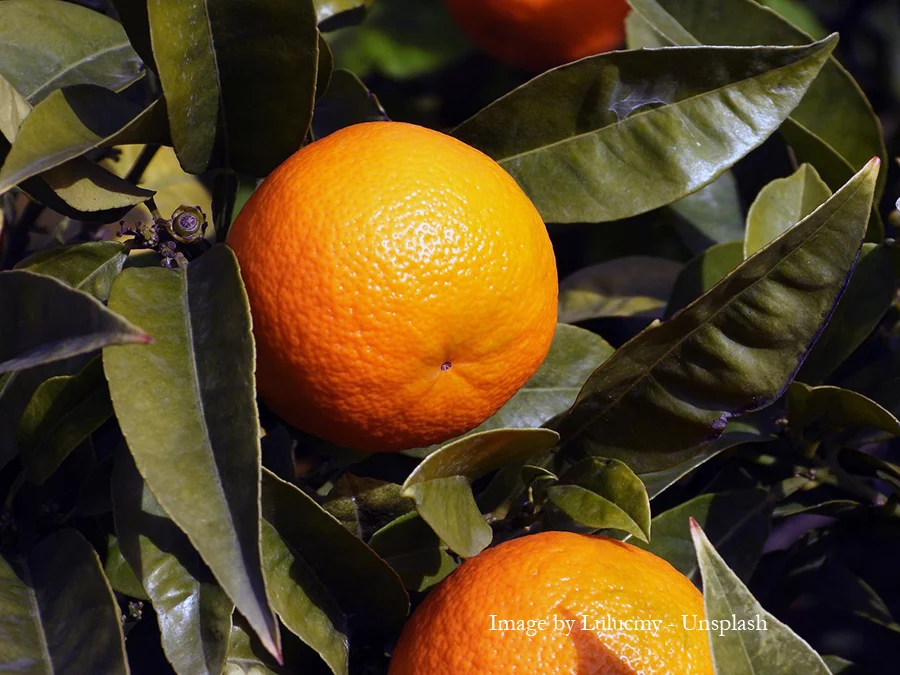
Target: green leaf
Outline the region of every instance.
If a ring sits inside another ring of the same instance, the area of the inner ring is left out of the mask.
[[[671,207],[679,217],[675,223],[675,227],[688,247],[695,253],[700,253],[716,243],[723,243],[740,239],[744,236],[744,216],[736,179],[732,171],[726,171],[717,179],[700,190],[672,204]],[[640,16],[633,13],[628,16]]]
[[[356,75],[349,71],[340,69],[333,72],[328,88],[316,105],[312,123],[312,131],[315,138],[321,138],[345,127],[360,123],[375,121],[386,121],[388,117],[377,98],[362,82]]]
[[[0,602],[0,663],[14,672],[68,674],[99,673],[111,675],[127,675],[128,669],[119,612],[113,593],[104,576],[98,557],[87,541],[76,530],[66,529],[54,533],[39,543],[25,559],[12,563],[0,557],[0,588],[4,589]]]
[[[282,539],[317,575],[345,613],[354,614],[389,625],[398,624],[404,620],[409,608],[409,601],[401,581],[389,566],[361,541],[343,527],[341,523],[301,490],[263,469],[262,476],[264,517]]]
[[[127,134],[138,134],[151,124],[157,102],[142,110],[122,94],[117,94],[96,85],[79,85],[53,92],[37,105],[22,123],[0,171],[0,194],[24,181],[101,146],[122,143],[132,140]],[[144,190],[144,200],[154,193]]]
[[[323,35],[319,32],[318,37],[318,48],[317,71],[315,98],[317,103],[329,88],[334,71],[334,58],[329,46]]]
[[[228,649],[225,666],[222,675],[288,675],[286,671],[275,664],[240,616],[235,615],[228,643]]]
[[[315,0],[317,20],[323,31],[333,30],[360,22],[365,15],[367,10],[372,4],[374,0]]]
[[[222,166],[257,177],[265,176],[301,146],[310,125],[316,84],[318,47],[315,10],[312,0],[273,0],[250,3],[195,0],[174,4],[160,0],[149,0],[148,11],[154,55],[162,89],[166,100],[173,143],[184,170],[194,173]],[[222,138],[224,157],[217,156],[217,136]]]
[[[739,620],[750,621],[761,617],[765,622],[766,630],[723,630],[719,632],[710,631],[711,651],[716,672],[732,675],[792,675],[796,673],[807,675],[829,675],[829,671],[819,655],[788,627],[762,608],[736,574],[731,571],[696,522],[692,520],[690,527],[702,576],[706,617],[710,622],[732,620],[734,616]]]
[[[883,245],[864,244],[859,261],[847,288],[830,321],[804,363],[797,378],[812,385],[821,383],[858,348],[877,326],[893,303],[897,279],[897,268],[894,263],[890,248]]]
[[[801,0],[760,0],[760,3],[776,12],[800,30],[817,39],[824,37],[828,34],[826,29],[820,22],[813,11]]]
[[[20,94],[15,89],[10,82],[0,75],[0,134],[11,143],[15,138],[22,123],[32,109],[31,104]],[[0,157],[4,157],[9,150],[9,146],[0,140]],[[0,11],[8,4],[0,5]]]
[[[711,289],[744,260],[742,241],[715,244],[695,257],[685,266],[673,285],[665,316],[669,318]]]
[[[92,84],[119,92],[144,75],[140,59],[131,47],[123,29],[118,23],[100,13],[72,3],[55,0],[6,0],[0,4],[0,74],[34,106],[52,92],[66,86]]]
[[[869,427],[882,430],[900,437],[900,421],[890,412],[874,401],[857,392],[834,386],[822,386],[812,387],[796,381],[787,392],[791,426],[801,430],[819,421],[832,428]]]
[[[673,284],[682,268],[680,263],[664,259],[644,256],[632,256],[611,260],[579,270],[562,281],[559,288],[559,322],[570,323],[603,317],[640,317],[661,318],[667,304]]]
[[[634,11],[650,24],[671,43],[687,46],[701,44],[759,45],[796,45],[809,43],[812,38],[769,9],[751,0],[628,0]],[[885,162],[887,158],[880,124],[862,90],[835,58],[829,58],[823,66],[819,75],[809,87],[808,93],[790,113],[791,122],[782,131],[794,130],[834,149],[834,153],[848,164],[849,173],[830,185],[834,190],[855,171],[859,170],[875,155]],[[825,179],[829,180],[824,168],[807,156],[806,161],[812,161]],[[885,178],[880,177],[875,195],[879,195]],[[790,134],[787,139],[793,145],[793,141]],[[727,15],[727,21],[720,20]]]
[[[156,72],[156,67],[153,57],[149,26],[148,8],[146,1],[136,2],[132,0],[110,0],[115,9],[130,42],[132,46],[147,67]]]
[[[743,48],[703,47],[613,52],[582,60],[545,73],[488,106],[454,131],[454,135],[490,155],[513,175],[549,223],[618,221],[674,202],[706,186],[773,133],[800,100],[837,43],[835,37],[804,47],[765,47]]]
[[[145,332],[89,295],[52,278],[23,270],[0,272],[0,315],[6,318],[0,325],[0,373],[24,369],[92,351],[107,345],[135,343],[146,344],[152,339]]]
[[[259,468],[260,460],[259,429],[255,398],[254,354],[249,307],[234,255],[225,245],[218,245],[190,264],[187,272],[153,268],[129,268],[122,272],[112,286],[108,305],[143,326],[156,341],[144,350],[125,347],[104,350],[103,362],[116,415],[139,471],[164,510],[187,536],[271,654],[279,654],[277,625],[266,596],[260,550]]]
[[[77,375],[53,377],[41,384],[33,395],[20,420],[17,435],[17,441],[27,480],[35,484],[43,484],[56,470],[69,453],[112,416],[113,412],[101,361],[99,356],[94,359]]]
[[[744,244],[744,258],[748,257],[794,226],[832,196],[832,191],[810,164],[803,164],[792,176],[772,181],[762,189],[754,202],[749,209]]]
[[[363,23],[359,26],[329,33],[328,38],[334,53],[337,67],[349,70],[365,78],[374,71],[396,80],[409,79],[447,67],[459,61],[472,50],[471,44],[463,35],[451,18],[443,0],[380,0],[374,2]]]
[[[769,416],[762,418],[763,412],[756,414],[730,420],[721,436],[696,456],[684,462],[660,471],[640,474],[651,500],[698,467],[722,452],[738,445],[749,443],[763,442],[775,438],[775,426],[767,423]]]
[[[152,602],[160,628],[162,646],[168,660],[179,675],[220,675],[224,664],[234,605],[212,577],[188,539],[158,503],[147,487],[128,452],[124,450],[116,455],[113,483],[114,516],[119,545],[125,558]]]
[[[441,581],[456,568],[457,564],[441,544],[440,539],[422,518],[417,513],[408,513],[391,522],[373,534],[369,543],[372,548],[398,573],[408,590],[420,592],[425,591]]]
[[[411,500],[402,496],[400,485],[370,478],[360,477],[345,472],[334,485],[323,504],[324,508],[335,517],[353,534],[364,541],[368,540],[374,533],[397,518],[414,510],[414,505]]]
[[[139,580],[123,555],[117,538],[111,534],[108,538],[107,552],[104,567],[104,572],[113,590],[118,593],[144,601],[149,603],[150,599]]]
[[[830,655],[823,658],[832,675],[865,675],[865,671],[851,662],[837,656]]]
[[[16,265],[15,269],[24,269],[34,273],[53,277],[77,289],[89,293],[103,303],[107,300],[112,283],[121,271],[127,257],[123,243],[109,241],[99,241],[40,251],[28,257]]]
[[[628,533],[643,541],[648,541],[650,536],[650,511],[649,498],[643,483],[625,464],[617,460],[608,460],[597,458],[589,458],[573,466],[560,477],[560,484],[548,487],[547,496],[554,505],[575,521],[593,529],[614,529]]]
[[[630,542],[666,560],[696,584],[700,584],[700,572],[690,530],[690,523],[692,519],[702,527],[734,573],[741,579],[748,579],[756,567],[769,534],[773,502],[764,490],[735,490],[698,496],[658,515],[652,521],[652,539],[648,544]]]
[[[838,300],[855,263],[864,236],[878,169],[878,160],[874,160],[818,210],[741,265],[705,295],[665,323],[650,327],[620,348],[591,376],[560,428],[563,447],[576,443],[591,454],[621,459],[638,472],[658,471],[696,456],[704,446],[721,435],[729,418],[768,406],[784,392]]]
[[[484,475],[508,465],[524,460],[552,447],[559,438],[555,432],[545,429],[496,429],[462,437],[443,446],[423,460],[402,485],[402,495],[415,499],[418,512],[448,546],[460,556],[471,558],[490,544],[492,533],[479,510],[471,490],[471,482]]]

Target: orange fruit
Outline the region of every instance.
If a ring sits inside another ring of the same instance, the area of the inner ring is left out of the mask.
[[[629,10],[626,0],[446,0],[450,12],[462,29],[479,48],[504,63],[524,70],[537,72],[619,47],[624,41],[624,20]]]
[[[435,131],[404,123],[376,122],[347,127],[305,147],[286,160],[255,191],[234,222],[227,240],[237,255],[249,297],[258,354],[257,381],[261,399],[288,423],[339,445],[370,452],[393,451],[437,443],[470,430],[498,410],[535,372],[547,354],[555,330],[557,311],[557,276],[554,256],[545,225],[532,203],[508,174],[489,157],[462,142]]]
[[[707,635],[698,625],[705,616],[702,595],[686,577],[655,555],[625,543],[603,537],[562,532],[547,532],[508,541],[467,560],[424,599],[404,628],[392,656],[389,675],[507,675],[514,672],[535,675],[714,675]]]

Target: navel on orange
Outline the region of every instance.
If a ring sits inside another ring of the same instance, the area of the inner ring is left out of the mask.
[[[348,127],[301,149],[275,170],[254,193],[233,224],[227,241],[237,255],[250,300],[258,355],[257,378],[261,398],[288,423],[340,445],[371,452],[400,450],[439,442],[466,432],[494,413],[530,378],[546,356],[557,322],[557,280],[554,253],[540,215],[512,178],[489,157],[459,141],[435,131],[403,123],[376,122]]]
[[[629,9],[626,0],[446,0],[452,16],[476,45],[495,58],[517,68],[537,72],[619,47],[624,40],[624,21]]]
[[[697,629],[705,615],[702,595],[688,579],[659,557],[625,543],[603,537],[560,532],[546,532],[505,542],[466,561],[426,597],[406,624],[392,656],[389,675],[508,675],[513,672],[537,675],[714,675],[706,630]]]

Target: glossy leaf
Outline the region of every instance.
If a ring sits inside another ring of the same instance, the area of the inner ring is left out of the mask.
[[[820,420],[827,426],[835,428],[870,427],[900,436],[900,421],[890,412],[874,401],[857,392],[833,386],[822,386],[812,387],[796,381],[791,386],[788,393],[788,400],[791,425],[801,430]]]
[[[784,392],[841,295],[862,243],[878,170],[876,159],[810,216],[741,265],[705,295],[665,323],[650,327],[620,348],[591,376],[560,428],[563,447],[577,442],[591,454],[622,459],[638,472],[658,471],[696,456],[705,445],[721,436],[729,418],[768,406]]]
[[[554,505],[575,521],[593,529],[613,529],[622,531],[648,542],[650,535],[650,508],[648,495],[641,480],[623,463],[617,460],[608,460],[596,458],[589,458],[577,464],[560,476],[560,484],[547,488],[547,497]]]
[[[0,317],[16,317],[15,321],[8,319],[0,323],[0,373],[19,370],[96,350],[106,345],[136,343],[147,344],[151,339],[146,333],[122,316],[108,309],[93,297],[52,278],[24,270],[0,272]]]
[[[113,490],[115,525],[122,553],[152,602],[160,629],[162,647],[168,660],[179,675],[220,675],[225,660],[228,637],[231,630],[234,604],[216,582],[185,535],[160,506],[145,484],[128,452],[123,450],[115,459]]]
[[[809,384],[820,384],[861,345],[874,330],[893,302],[898,270],[893,261],[890,249],[884,245],[864,244],[859,261],[847,288],[830,321],[804,363],[797,378]]]
[[[6,0],[0,4],[0,74],[33,105],[44,99],[52,92],[63,87],[81,84],[93,84],[115,91],[120,91],[144,75],[140,59],[131,47],[121,25],[103,14],[75,4],[58,0]]]
[[[301,490],[263,469],[262,475],[263,493],[263,515],[285,543],[307,564],[323,583],[345,613],[351,613],[389,624],[396,624],[403,620],[409,609],[408,598],[400,580],[390,567],[360,540],[343,527],[341,523]]]
[[[184,170],[194,173],[221,166],[261,178],[302,146],[312,115],[317,69],[318,48],[315,10],[312,0],[274,0],[263,3],[220,3],[196,0],[174,4],[161,0],[148,0],[148,14],[155,61],[167,106],[173,143]],[[218,134],[224,138],[225,157],[216,157]]]
[[[377,98],[362,82],[356,75],[349,71],[338,69],[333,72],[328,88],[322,97],[316,104],[312,124],[312,132],[316,139],[321,138],[340,129],[354,124],[375,121],[386,121],[388,117]]]
[[[442,545],[440,539],[421,517],[415,513],[408,513],[391,522],[373,534],[368,544],[399,574],[407,589],[420,592],[428,589],[442,580],[458,566],[455,560],[450,556]]]
[[[700,585],[700,572],[690,532],[690,520],[696,521],[736,575],[742,579],[748,579],[756,567],[769,534],[773,503],[765,490],[736,490],[698,496],[658,515],[652,521],[652,540],[647,544],[631,542],[663,558],[696,584]]]
[[[743,244],[739,241],[715,244],[701,253],[689,262],[676,279],[666,311],[667,318],[672,316],[708,291],[743,261]]]
[[[455,136],[487,153],[513,175],[533,201],[547,222],[594,222],[618,220],[658,208],[689,195],[708,184],[773,133],[799,101],[836,44],[834,37],[802,48],[769,47],[743,48],[700,47],[612,52],[576,62],[545,73],[488,106],[454,131]]]
[[[331,30],[360,22],[365,15],[366,11],[372,4],[374,0],[315,0],[316,15],[319,24],[323,30]]]
[[[113,593],[104,576],[98,557],[87,541],[76,530],[66,529],[54,533],[35,546],[25,559],[12,562],[0,558],[0,587],[3,591],[0,601],[0,663],[16,672],[62,675],[79,675],[85,673],[102,673],[110,675],[127,675],[128,670],[119,612]]]
[[[774,180],[762,189],[754,202],[749,209],[744,244],[744,258],[748,257],[799,222],[832,196],[832,191],[810,164],[803,164],[792,176]]]
[[[682,268],[681,264],[666,259],[643,256],[632,256],[611,260],[579,270],[562,281],[559,290],[559,322],[570,323],[603,317],[639,317],[662,318],[674,282]]]
[[[744,231],[744,216],[736,179],[732,171],[727,171],[714,181],[700,190],[672,204],[671,207],[679,217],[674,226],[693,253],[700,253],[713,244],[734,241],[742,238]],[[628,16],[639,16],[633,13]]]
[[[0,194],[27,179],[54,168],[95,148],[116,143],[117,139],[151,124],[156,102],[143,110],[123,96],[93,85],[81,85],[54,92],[36,106],[23,122],[0,171]],[[148,192],[144,198],[153,195]]]
[[[809,43],[812,38],[772,11],[751,0],[628,0],[631,7],[672,44],[796,45]],[[834,149],[835,153],[847,163],[851,173],[860,169],[875,155],[886,162],[886,152],[880,124],[864,94],[850,74],[832,57],[822,67],[821,73],[809,87],[808,93],[790,114],[790,127]],[[822,165],[815,164],[827,181]],[[884,178],[878,181],[878,195]],[[728,21],[721,21],[720,16],[728,16]],[[841,183],[849,179],[849,174],[841,179]],[[830,185],[834,189],[840,187],[838,183]]]
[[[139,580],[122,553],[118,540],[115,536],[109,535],[107,550],[104,566],[104,572],[110,585],[115,592],[144,601],[149,603],[150,599]]]
[[[766,630],[732,630],[710,633],[711,651],[716,672],[738,675],[791,675],[801,672],[808,675],[829,675],[829,671],[822,660],[807,643],[788,627],[762,608],[746,587],[722,559],[696,522],[692,520],[690,528],[703,580],[705,613],[708,620],[731,620],[735,617],[748,621],[760,617],[766,622]]]
[[[286,671],[275,664],[246,624],[236,614],[229,638],[226,661],[222,675],[288,675]]]
[[[368,540],[376,530],[380,529],[399,517],[414,510],[414,505],[410,499],[401,496],[401,485],[364,477],[358,477],[349,473],[344,473],[331,489],[323,506],[334,516],[352,533],[364,541]]]
[[[17,442],[27,480],[36,484],[43,484],[56,470],[69,453],[112,416],[113,412],[106,381],[103,375],[102,364],[98,355],[78,375],[53,377],[42,383],[32,397],[22,416],[18,427]]]
[[[183,531],[270,652],[279,653],[276,622],[265,593],[260,548],[259,465],[260,461],[259,430],[255,399],[254,354],[249,308],[235,256],[221,244],[191,263],[186,272],[154,268],[128,268],[113,283],[109,305],[145,328],[156,340],[148,349],[107,349],[102,356],[116,415],[139,471],[164,510]],[[176,420],[162,428],[146,420]]]
[[[107,300],[112,282],[121,271],[127,257],[124,245],[118,242],[102,241],[85,243],[67,247],[46,250],[34,254],[17,264],[15,269],[24,269],[34,273],[50,276],[90,294],[102,302]]]

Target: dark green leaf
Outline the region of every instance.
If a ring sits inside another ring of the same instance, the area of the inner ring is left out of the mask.
[[[108,539],[107,552],[104,567],[104,572],[113,590],[118,593],[144,601],[149,603],[150,599],[139,580],[123,555],[117,538],[111,534]]]
[[[549,71],[488,106],[454,131],[455,136],[489,154],[514,176],[548,222],[595,222],[616,220],[643,213],[678,200],[707,185],[774,132],[800,100],[837,43],[835,37],[806,47],[703,48],[673,48],[606,53]]]
[[[672,204],[671,207],[680,218],[676,220],[675,227],[688,247],[695,253],[700,253],[713,244],[737,240],[743,238],[744,228],[744,217],[736,180],[732,171],[726,171],[719,178],[700,190]],[[628,16],[638,16],[635,12]]]
[[[119,612],[113,593],[104,576],[98,557],[90,545],[77,531],[68,529],[53,533],[36,546],[25,559],[12,563],[0,558],[0,587],[3,591],[0,601],[0,663],[11,672],[77,675],[100,673],[111,675],[127,675],[128,670]]]
[[[373,70],[392,79],[407,79],[447,67],[460,60],[473,49],[449,15],[443,0],[379,0],[374,2],[362,25],[330,33],[328,38],[334,52],[337,66],[351,71],[362,77],[368,76]]]
[[[115,91],[122,90],[143,75],[140,59],[131,47],[123,29],[118,23],[100,13],[72,3],[55,0],[6,0],[0,4],[0,74],[33,105],[45,98],[54,90],[78,84],[93,84]]]
[[[329,88],[334,71],[334,58],[329,46],[323,35],[319,32],[318,37],[318,48],[317,71],[315,99],[318,102]]]
[[[149,19],[154,55],[168,111],[173,143],[184,170],[194,173],[221,166],[261,178],[301,147],[310,123],[314,101],[318,48],[315,10],[312,0],[273,0],[263,3],[191,1],[174,4],[160,0],[148,0]],[[217,143],[222,142],[226,157],[216,157]]]
[[[69,453],[112,416],[113,412],[100,356],[93,359],[78,375],[53,377],[47,380],[39,386],[22,415],[18,428],[17,441],[27,480],[36,484],[42,484],[53,474]]]
[[[749,675],[794,675],[799,672],[808,675],[829,675],[829,671],[819,655],[788,627],[762,608],[736,574],[730,570],[696,522],[692,521],[690,527],[702,576],[706,619],[712,621],[739,620],[750,621],[761,617],[765,622],[766,630],[725,630],[718,632],[710,631],[710,642],[714,665],[718,673],[739,673]]]
[[[312,131],[315,138],[321,138],[342,128],[359,123],[388,120],[387,115],[375,95],[369,91],[359,78],[348,70],[335,70],[324,96],[317,102],[312,123]]]
[[[769,534],[771,515],[774,502],[764,490],[737,490],[726,492],[701,495],[652,518],[652,538],[649,544],[630,542],[663,558],[696,584],[700,585],[700,572],[690,530],[691,518],[699,523],[732,570],[741,579],[748,579],[756,567]]]
[[[833,386],[822,386],[812,387],[796,381],[789,389],[788,400],[791,426],[801,430],[818,421],[822,421],[827,426],[836,428],[867,427],[878,429],[900,436],[900,421],[892,414],[877,403],[857,392]]]
[[[450,556],[442,545],[440,539],[421,517],[415,513],[410,513],[398,518],[374,533],[369,544],[398,573],[407,589],[420,592],[428,589],[442,580],[458,566],[455,560]]]
[[[650,536],[650,510],[649,499],[643,483],[625,464],[617,460],[608,460],[597,458],[589,458],[577,464],[560,476],[560,484],[547,488],[547,495],[550,501],[575,521],[593,529],[614,529],[628,533],[643,541],[648,541]]]
[[[817,18],[815,13],[807,6],[803,0],[759,0],[761,4],[771,9],[793,24],[794,26],[817,39],[824,37],[828,34],[827,31]]]
[[[128,452],[124,449],[115,459],[113,490],[115,524],[122,553],[152,602],[160,628],[162,646],[168,660],[179,675],[220,675],[224,664],[228,637],[231,630],[234,604],[216,582],[185,535],[160,506],[147,487]]]
[[[263,490],[263,512],[265,519],[275,530],[281,538],[317,575],[345,613],[357,614],[388,624],[401,623],[409,610],[409,601],[401,581],[389,566],[368,547],[342,526],[340,522],[302,491],[264,469],[262,474]]]
[[[735,241],[714,245],[698,255],[687,264],[679,275],[672,289],[670,300],[666,310],[666,317],[669,318],[708,291],[743,261],[743,242]]]
[[[657,471],[688,460],[721,435],[729,418],[766,407],[783,393],[834,307],[852,270],[861,247],[879,166],[876,159],[819,209],[744,263],[700,299],[663,324],[650,327],[615,352],[590,378],[561,426],[562,446],[580,442],[590,454],[622,459],[639,472]]]
[[[422,518],[447,545],[452,550],[460,556],[466,558],[473,557],[483,550],[491,543],[492,530],[483,517],[474,498],[469,480],[462,476],[452,476],[415,483],[405,490],[404,494],[415,499],[417,511]]]
[[[774,180],[762,189],[748,212],[746,231],[744,241],[744,258],[748,257],[794,226],[832,196],[832,191],[810,164],[803,164],[791,177]]]
[[[163,509],[186,535],[271,653],[279,653],[276,621],[266,597],[260,549],[259,465],[260,461],[259,426],[255,402],[254,351],[247,298],[232,251],[220,244],[190,264],[187,272],[153,268],[128,268],[115,280],[108,304],[147,329],[156,342],[144,350],[125,347],[104,350],[103,360],[115,412],[138,468]]]
[[[16,265],[16,269],[24,269],[34,273],[50,276],[88,293],[104,303],[107,299],[112,282],[121,271],[127,256],[124,245],[118,242],[100,241],[41,251],[30,256]]]
[[[890,248],[882,245],[864,244],[859,261],[847,288],[829,323],[812,349],[797,377],[802,381],[811,384],[820,384],[863,343],[876,327],[893,302],[897,279],[897,269],[893,261]]]
[[[758,45],[797,45],[809,43],[812,38],[775,13],[752,0],[628,0],[634,11],[638,13],[671,43],[687,46],[701,44]],[[835,153],[847,163],[850,171],[830,186],[835,189],[876,155],[884,162],[887,158],[880,123],[858,85],[836,59],[830,58],[822,68],[821,73],[809,87],[808,93],[790,115],[791,123],[785,129],[794,129],[834,149]],[[805,160],[814,163],[825,179],[830,180],[823,167],[808,156]],[[878,182],[877,196],[884,183],[881,177]]]
[[[95,85],[80,85],[53,92],[37,105],[22,123],[0,171],[0,194],[27,179],[54,168],[95,148],[132,140],[127,134],[136,134],[151,124],[157,102],[142,110],[126,97]],[[153,193],[146,190],[146,198]]]
[[[121,0],[111,0],[129,40],[131,45],[150,70],[157,71],[153,57],[149,26],[147,1]]]
[[[0,316],[5,317],[0,327],[0,373],[19,370],[96,350],[106,345],[135,343],[146,344],[152,339],[144,332],[126,319],[105,307],[93,297],[52,278],[23,270],[0,272]]]
[[[414,505],[411,500],[402,496],[400,485],[370,478],[358,477],[346,472],[340,478],[329,493],[323,505],[326,510],[343,523],[350,532],[364,541],[368,540],[373,533],[397,518],[414,510]]]
[[[365,16],[366,11],[372,4],[374,0],[315,0],[317,19],[322,29],[326,31],[357,23]]]
[[[640,256],[633,256],[611,260],[579,270],[562,281],[559,290],[559,322],[570,323],[603,317],[640,317],[661,318],[666,307],[674,282],[682,268],[681,264],[670,260]]]
[[[239,615],[235,615],[228,643],[228,650],[223,675],[289,675],[274,662]]]

